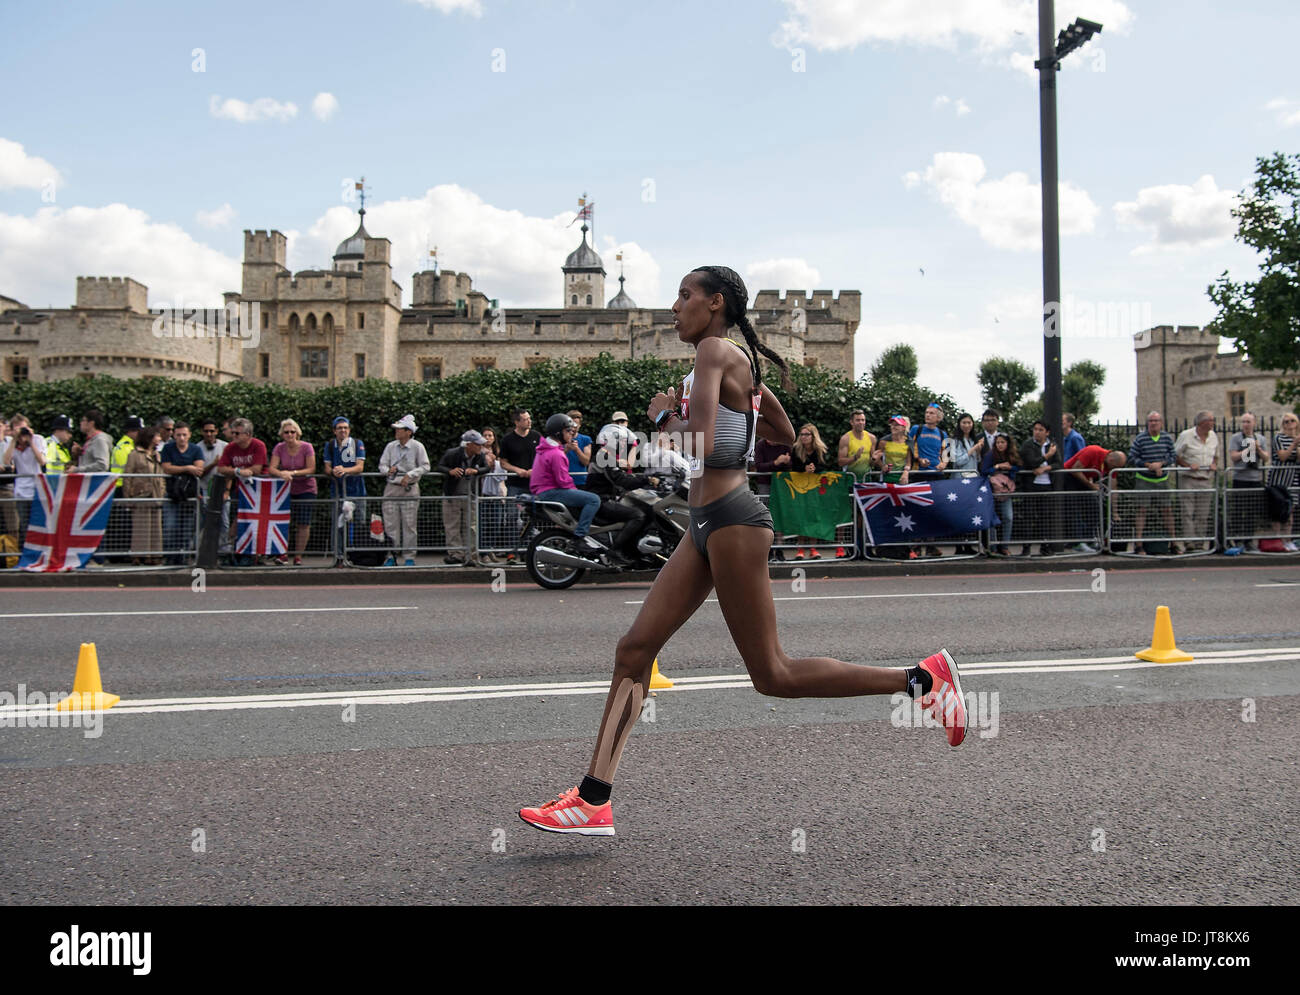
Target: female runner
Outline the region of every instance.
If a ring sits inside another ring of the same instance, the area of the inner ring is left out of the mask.
[[[828,658],[789,659],[778,641],[767,563],[774,534],[771,516],[748,487],[746,472],[756,435],[785,446],[795,441],[792,425],[777,399],[761,381],[759,351],[785,370],[781,357],[760,343],[746,314],[748,293],[740,277],[731,269],[712,265],[691,271],[682,281],[672,310],[679,338],[697,349],[694,369],[684,380],[680,406],[674,390],[654,395],[646,413],[660,432],[690,434],[704,469],[691,485],[689,542],[683,539],[658,575],[634,623],[617,645],[614,673],[591,764],[582,783],[540,807],[521,809],[520,818],[540,830],[613,837],[611,791],[621,753],[639,716],[656,655],[713,591],[757,692],[776,697],[839,697],[906,692],[920,700],[945,727],[950,744],[957,747],[965,736],[966,714],[957,667],[945,649],[907,670],[860,666]],[[748,353],[725,335],[734,324],[748,343]]]

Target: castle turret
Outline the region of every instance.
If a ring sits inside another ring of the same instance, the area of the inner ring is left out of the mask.
[[[601,258],[587,242],[586,237],[588,226],[584,223],[581,228],[583,234],[581,245],[568,256],[563,267],[564,281],[563,307],[567,308],[576,307],[600,307],[600,301],[604,300],[604,280],[606,273]]]

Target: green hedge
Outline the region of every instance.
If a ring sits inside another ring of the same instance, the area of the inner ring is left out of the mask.
[[[219,384],[162,378],[126,380],[103,376],[46,382],[0,383],[0,413],[25,413],[37,430],[47,434],[52,417],[65,413],[76,423],[83,411],[94,406],[105,412],[109,432],[117,437],[128,413],[151,422],[166,415],[195,424],[204,417],[244,416],[253,422],[256,436],[273,445],[280,420],[291,417],[302,426],[304,439],[318,448],[331,436],[331,421],[342,413],[352,422],[354,436],[366,442],[377,461],[380,443],[393,438],[391,423],[407,413],[413,414],[419,427],[418,435],[435,463],[467,428],[495,427],[499,434],[510,430],[509,409],[519,406],[529,409],[538,429],[550,414],[575,408],[582,409],[590,435],[617,409],[628,412],[632,430],[651,431],[643,412],[653,394],[678,383],[688,368],[651,357],[621,361],[604,354],[588,364],[545,362],[527,370],[496,370],[468,373],[429,383],[395,382],[373,378],[336,387],[297,389],[275,385],[240,383]],[[951,399],[898,377],[872,384],[866,376],[857,381],[817,368],[794,367],[791,372],[797,391],[790,395],[781,388],[776,368],[765,369],[765,378],[796,426],[812,421],[832,449],[848,426],[849,411],[861,407],[868,415],[868,429],[877,434],[884,431],[889,415],[901,412],[920,422],[926,403],[935,399],[946,408],[949,425],[957,415]]]

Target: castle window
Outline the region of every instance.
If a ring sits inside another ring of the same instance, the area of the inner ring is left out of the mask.
[[[329,350],[325,348],[301,348],[300,353],[300,377],[314,379],[326,378],[329,374]]]
[[[365,325],[365,317],[364,313],[357,313],[357,322],[356,327],[359,329],[364,329]]]
[[[332,314],[327,313],[324,318],[322,328],[323,332],[328,335],[332,335],[334,332],[334,322]]]
[[[355,354],[355,379],[364,379],[366,375],[365,368],[365,353]]]
[[[525,357],[524,362],[525,369],[529,369],[539,364],[544,363],[549,361],[549,357],[543,356],[536,356],[532,357]]]
[[[593,302],[592,295],[588,294],[586,297],[586,305],[591,306]]]
[[[1246,410],[1245,391],[1229,391],[1227,394],[1227,404],[1229,416],[1234,419],[1239,418]]]
[[[269,378],[269,365],[270,357],[269,353],[259,353],[259,376],[262,378]]]
[[[7,360],[6,365],[6,380],[13,383],[20,383],[29,380],[29,360],[25,357],[18,357]]]
[[[296,312],[290,315],[288,326],[289,331],[291,335],[296,335],[300,329],[300,320]]]
[[[495,369],[496,365],[496,359],[488,357],[475,357],[473,361],[473,366],[476,371],[481,372]]]
[[[269,312],[262,312],[262,329],[265,330],[269,328]]]
[[[442,364],[440,359],[422,359],[420,362],[420,379],[423,383],[442,379]]]
[[[306,320],[304,332],[309,333],[314,333],[317,329],[317,320],[314,313],[309,313]]]
[[[578,302],[578,298],[576,294],[571,296],[571,306],[577,306]]]

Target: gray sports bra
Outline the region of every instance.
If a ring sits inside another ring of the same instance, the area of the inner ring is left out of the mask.
[[[761,391],[751,394],[752,408],[746,412],[738,411],[719,402],[715,422],[713,446],[710,454],[703,462],[704,467],[724,469],[746,469],[753,456],[755,440],[756,420],[761,398]],[[681,406],[683,417],[689,418],[689,399],[693,383],[694,373],[693,369],[684,379]],[[750,359],[752,372],[752,359],[746,352],[746,358]],[[727,339],[740,348],[739,344]]]

